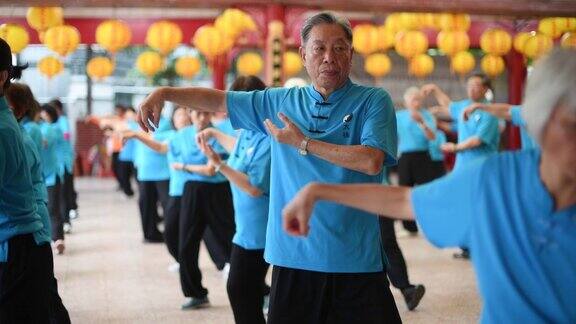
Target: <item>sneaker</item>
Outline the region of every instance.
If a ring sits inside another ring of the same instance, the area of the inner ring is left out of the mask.
[[[225,264],[222,270],[221,271],[222,277],[224,281],[227,281],[229,276],[230,268],[230,263],[225,263]]]
[[[470,259],[470,254],[469,250],[465,249],[460,250],[462,251],[453,254],[453,258],[457,259],[468,260]]]
[[[270,295],[268,294],[264,296],[263,308],[263,312],[265,316],[267,316],[269,311],[270,297]]]
[[[71,223],[64,223],[63,226],[64,233],[69,234],[70,234],[72,230],[72,226]]]
[[[187,301],[183,304],[181,305],[181,309],[184,310],[190,310],[203,308],[211,306],[209,300],[207,296],[206,296],[201,298],[197,298],[191,297],[192,298],[187,298]]]
[[[168,271],[174,273],[178,273],[180,268],[180,264],[177,262],[176,262],[172,264],[168,267]]]
[[[64,240],[56,240],[53,245],[55,250],[58,255],[62,255],[64,253],[65,247]]]
[[[72,220],[77,219],[79,216],[78,212],[76,211],[78,210],[73,209],[69,211],[69,218]]]
[[[415,285],[417,286],[413,286],[403,289],[402,291],[408,310],[412,311],[416,308],[423,297],[425,293],[425,287],[422,285]]]

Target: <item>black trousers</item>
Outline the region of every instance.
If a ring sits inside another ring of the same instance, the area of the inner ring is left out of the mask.
[[[122,187],[120,176],[120,167],[119,152],[113,152],[111,156],[111,167],[119,188],[123,188]]]
[[[408,186],[412,187],[416,185],[426,183],[434,179],[431,177],[432,161],[429,155],[428,151],[418,151],[416,152],[412,152],[402,153],[398,163],[399,184],[403,186]],[[402,221],[404,227],[407,231],[415,233],[419,231],[415,221]]]
[[[70,219],[69,216],[70,210],[78,208],[77,203],[77,194],[75,190],[74,183],[74,176],[66,170],[64,174],[64,179],[61,188],[62,192],[60,196],[60,209],[61,217],[65,223],[70,223]]]
[[[446,174],[446,170],[444,166],[444,162],[442,161],[433,161],[431,162],[430,175],[430,181],[441,177],[445,175]]]
[[[313,324],[326,323],[402,323],[385,274],[385,272],[371,273],[324,273],[273,266],[273,270],[268,324],[291,323]]]
[[[159,201],[164,213],[168,208],[169,194],[168,196],[169,182],[167,179],[162,181],[139,181],[139,205],[144,239],[147,240],[157,241],[163,239],[162,234],[158,228],[158,224],[161,220],[158,210],[158,203]]]
[[[119,180],[121,188],[126,196],[132,197],[134,194],[132,187],[131,179],[135,174],[133,162],[127,161],[119,161],[118,169],[119,175]]]
[[[198,258],[201,239],[207,226],[211,227],[214,237],[225,250],[227,257],[227,262],[229,262],[232,245],[232,238],[235,232],[234,213],[230,188],[228,183],[212,183],[189,181],[185,186],[181,204],[179,245],[180,275],[181,286],[183,293],[186,297],[202,298],[208,294],[208,290],[202,286],[202,275],[198,263]]]
[[[48,200],[48,209],[51,219],[51,235],[53,241],[59,240],[63,240],[64,236],[63,225],[64,221],[61,204],[62,200],[62,193],[63,195],[62,185],[58,176],[56,176],[56,181],[55,185],[51,186],[47,186]]]
[[[181,196],[176,197],[170,197],[167,209],[164,216],[164,239],[169,252],[174,259],[179,262],[178,258],[179,244],[179,224],[181,205]],[[225,253],[226,248],[219,245],[218,241],[209,225],[205,230],[203,237],[203,239],[210,257],[218,270],[222,270],[227,262],[229,262],[230,256]]]
[[[267,287],[265,280],[269,265],[264,259],[264,249],[250,250],[245,249],[240,246],[233,244],[230,262],[230,271],[227,283],[227,290],[230,303],[233,311],[236,324],[266,324],[263,312],[263,302]]]
[[[410,287],[411,285],[408,278],[407,268],[405,260],[396,238],[393,219],[383,217],[379,217],[380,230],[383,249],[388,260],[387,274],[393,286],[401,290]]]
[[[16,236],[10,239],[8,245],[8,261],[0,264],[0,323],[12,324],[29,323],[50,323],[51,295],[51,288],[53,276],[51,251],[50,244],[37,245],[31,234]]]

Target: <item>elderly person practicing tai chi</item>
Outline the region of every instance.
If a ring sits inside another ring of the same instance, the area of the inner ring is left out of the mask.
[[[338,203],[376,214],[402,219],[417,219],[428,239],[438,247],[463,246],[473,249],[472,262],[475,268],[484,305],[481,323],[572,323],[576,321],[576,275],[576,160],[576,51],[572,49],[556,50],[536,64],[535,70],[528,81],[524,106],[522,113],[529,131],[542,148],[499,154],[476,162],[434,182],[414,188],[380,186],[371,184],[349,185],[308,184],[284,210],[284,228],[293,235],[313,235],[317,230],[312,212],[328,203]],[[315,209],[314,204],[323,200]]]
[[[349,78],[352,61],[352,33],[349,23],[328,13],[321,13],[309,18],[304,24],[301,32],[302,44],[300,51],[306,69],[312,81],[312,86],[297,88],[279,88],[250,92],[223,91],[203,88],[160,88],[151,93],[141,106],[141,128],[152,129],[150,122],[157,124],[164,101],[170,101],[202,111],[227,112],[234,127],[272,135],[271,149],[270,201],[265,250],[265,260],[274,266],[270,300],[269,323],[323,323],[327,322],[398,323],[400,319],[386,276],[377,217],[373,214],[333,204],[320,204],[311,225],[317,230],[305,239],[292,237],[282,230],[281,210],[297,192],[311,181],[338,183],[382,183],[383,166],[396,163],[397,136],[394,110],[389,94],[381,89],[355,85]]]

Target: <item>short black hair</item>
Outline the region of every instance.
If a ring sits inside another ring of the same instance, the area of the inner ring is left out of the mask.
[[[63,113],[63,104],[59,99],[55,98],[56,99],[53,99],[49,102],[47,103],[49,104],[56,108],[59,113]]]
[[[238,76],[230,87],[230,91],[249,91],[262,90],[266,89],[265,83],[259,78],[255,76]]]
[[[46,103],[41,106],[41,110],[45,112],[49,115],[52,120],[51,123],[56,123],[58,120],[59,116],[57,111],[55,107],[54,107],[50,104]]]
[[[9,44],[5,40],[0,38],[0,71],[8,71],[8,78],[4,84],[2,89],[6,90],[10,85],[10,80],[17,79],[21,79],[22,71],[28,67],[27,64],[20,66],[21,65],[13,66],[12,63],[12,53]]]
[[[493,90],[491,79],[485,74],[483,73],[479,73],[479,72],[471,75],[469,78],[478,78],[480,79],[483,86],[491,90]]]

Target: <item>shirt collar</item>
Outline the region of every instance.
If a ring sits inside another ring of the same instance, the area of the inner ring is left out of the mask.
[[[331,103],[335,103],[339,101],[344,95],[353,85],[352,81],[348,78],[344,85],[336,90],[330,94],[326,101],[324,99],[321,93],[316,90],[312,84],[307,87],[308,92],[310,96],[314,98],[318,102]]]

